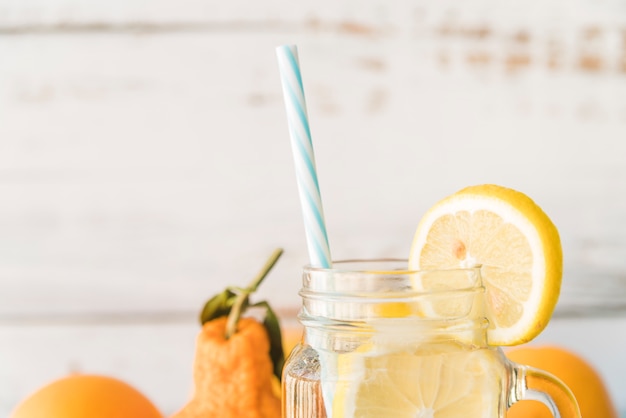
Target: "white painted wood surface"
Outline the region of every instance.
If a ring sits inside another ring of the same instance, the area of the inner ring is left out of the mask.
[[[626,7],[619,1],[534,2],[452,1],[437,2],[325,1],[297,3],[282,1],[154,1],[0,0],[0,415],[5,416],[18,400],[40,385],[73,369],[108,373],[125,378],[150,395],[167,414],[183,403],[189,390],[196,313],[206,298],[228,284],[244,284],[277,245],[287,252],[260,293],[279,306],[297,305],[299,267],[307,260],[274,48],[281,43],[297,43],[299,50],[333,257],[406,256],[418,219],[434,201],[468,184],[496,182],[525,191],[542,205],[561,230],[566,255],[564,302],[576,301],[590,276],[618,282],[612,301],[624,291],[615,277],[626,274]],[[608,339],[605,350],[583,334],[601,329],[614,336],[626,334],[625,321],[616,319],[578,328],[565,324],[545,336],[577,348],[598,363],[622,409],[626,409],[625,365],[618,350],[625,342]]]

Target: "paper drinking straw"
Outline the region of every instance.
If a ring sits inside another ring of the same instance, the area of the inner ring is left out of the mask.
[[[310,261],[312,265],[327,268],[331,268],[331,258],[316,170],[314,154],[309,126],[302,80],[298,60],[297,47],[293,45],[283,45],[276,48],[287,116],[300,199],[305,226],[305,230]]]

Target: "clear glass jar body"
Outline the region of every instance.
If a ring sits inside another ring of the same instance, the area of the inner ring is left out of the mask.
[[[578,408],[569,390],[553,377],[537,370],[509,362],[499,349],[487,344],[487,326],[483,306],[483,289],[479,269],[419,272],[405,270],[406,263],[398,260],[380,260],[363,262],[340,262],[331,270],[305,268],[301,293],[303,304],[299,318],[305,329],[303,340],[291,353],[283,370],[283,418],[414,417],[426,418],[445,417],[502,418],[508,406],[523,398],[540,400],[547,404],[555,416],[578,417]],[[438,283],[437,288],[425,289],[420,287],[425,282]]]

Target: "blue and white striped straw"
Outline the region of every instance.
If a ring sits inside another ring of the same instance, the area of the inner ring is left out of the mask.
[[[331,258],[316,170],[315,161],[308,119],[302,80],[299,67],[297,48],[295,45],[283,45],[276,48],[286,110],[300,198],[304,220],[307,243],[311,265],[326,268],[331,268]]]

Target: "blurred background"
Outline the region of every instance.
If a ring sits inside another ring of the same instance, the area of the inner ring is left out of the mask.
[[[246,285],[275,247],[285,248],[285,254],[258,294],[286,313],[298,306],[299,272],[307,256],[275,49],[279,44],[298,44],[331,249],[334,258],[387,256],[406,257],[419,218],[436,201],[467,185],[489,182],[516,188],[536,199],[561,231],[565,258],[564,289],[553,321],[537,342],[561,343],[588,357],[601,372],[619,409],[626,410],[626,199],[626,2],[615,0],[330,1],[172,0],[0,0],[0,416],[6,416],[19,400],[47,382],[71,372],[103,373],[120,377],[142,390],[167,414],[179,409],[189,396],[198,313],[205,300],[228,285]]]

